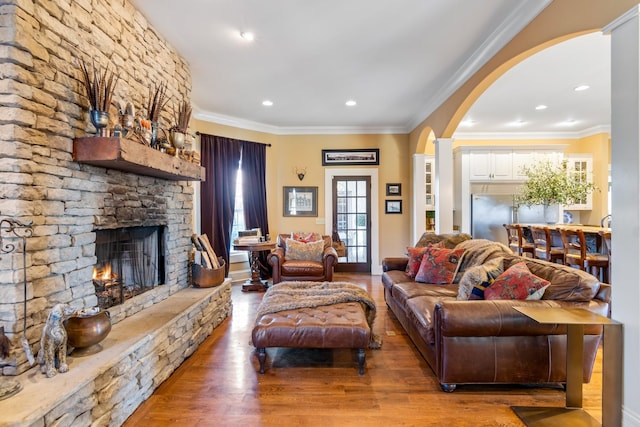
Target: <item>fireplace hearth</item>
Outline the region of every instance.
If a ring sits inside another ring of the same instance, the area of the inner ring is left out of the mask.
[[[96,253],[97,261],[93,271],[93,281],[99,308],[106,309],[121,304],[128,299],[141,294],[165,283],[164,226],[147,226],[145,227],[133,227],[96,231]]]

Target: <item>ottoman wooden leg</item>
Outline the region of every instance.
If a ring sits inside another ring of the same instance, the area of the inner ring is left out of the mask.
[[[364,369],[366,354],[365,356],[365,351],[363,348],[359,348],[357,351],[358,362],[359,368],[359,374],[360,376],[364,375]]]
[[[260,364],[259,370],[260,374],[264,374],[265,370],[264,368],[266,359],[266,348],[262,347],[257,349],[258,350],[258,354],[259,366]]]

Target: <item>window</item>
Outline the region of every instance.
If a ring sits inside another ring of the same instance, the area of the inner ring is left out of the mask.
[[[231,235],[231,241],[233,242],[238,236],[238,231],[246,229],[245,224],[245,220],[243,208],[242,183],[242,173],[240,167],[237,172],[236,190],[234,210],[234,218],[232,226]],[[235,254],[246,253],[243,251],[234,251],[232,246],[230,253]]]

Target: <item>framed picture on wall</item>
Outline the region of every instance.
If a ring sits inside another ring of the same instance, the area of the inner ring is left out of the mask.
[[[318,187],[291,187],[285,186],[283,189],[283,216],[289,217],[294,216],[300,216],[317,217],[317,193]]]
[[[401,184],[399,183],[387,183],[386,186],[386,196],[401,196]]]
[[[385,213],[388,214],[401,214],[402,212],[402,200],[385,200]]]
[[[322,166],[347,165],[379,165],[379,149],[348,149],[342,150],[326,149],[322,151]]]

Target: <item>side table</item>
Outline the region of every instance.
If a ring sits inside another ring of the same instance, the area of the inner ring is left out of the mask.
[[[583,365],[583,334],[585,325],[603,325],[602,393],[602,427],[620,426],[622,422],[622,343],[622,324],[585,309],[553,307],[512,307],[517,311],[542,324],[563,324],[567,325],[566,374],[566,401],[565,408],[555,407],[529,407],[513,406],[512,409],[527,426],[600,426],[598,422],[582,409]]]
[[[261,251],[270,251],[276,247],[275,242],[255,242],[257,243],[243,244],[234,244],[234,250],[249,251],[249,260],[251,273],[251,277],[242,287],[242,291],[246,292],[253,291],[263,292],[266,291],[267,287],[266,281],[260,280],[260,264],[258,256]]]

